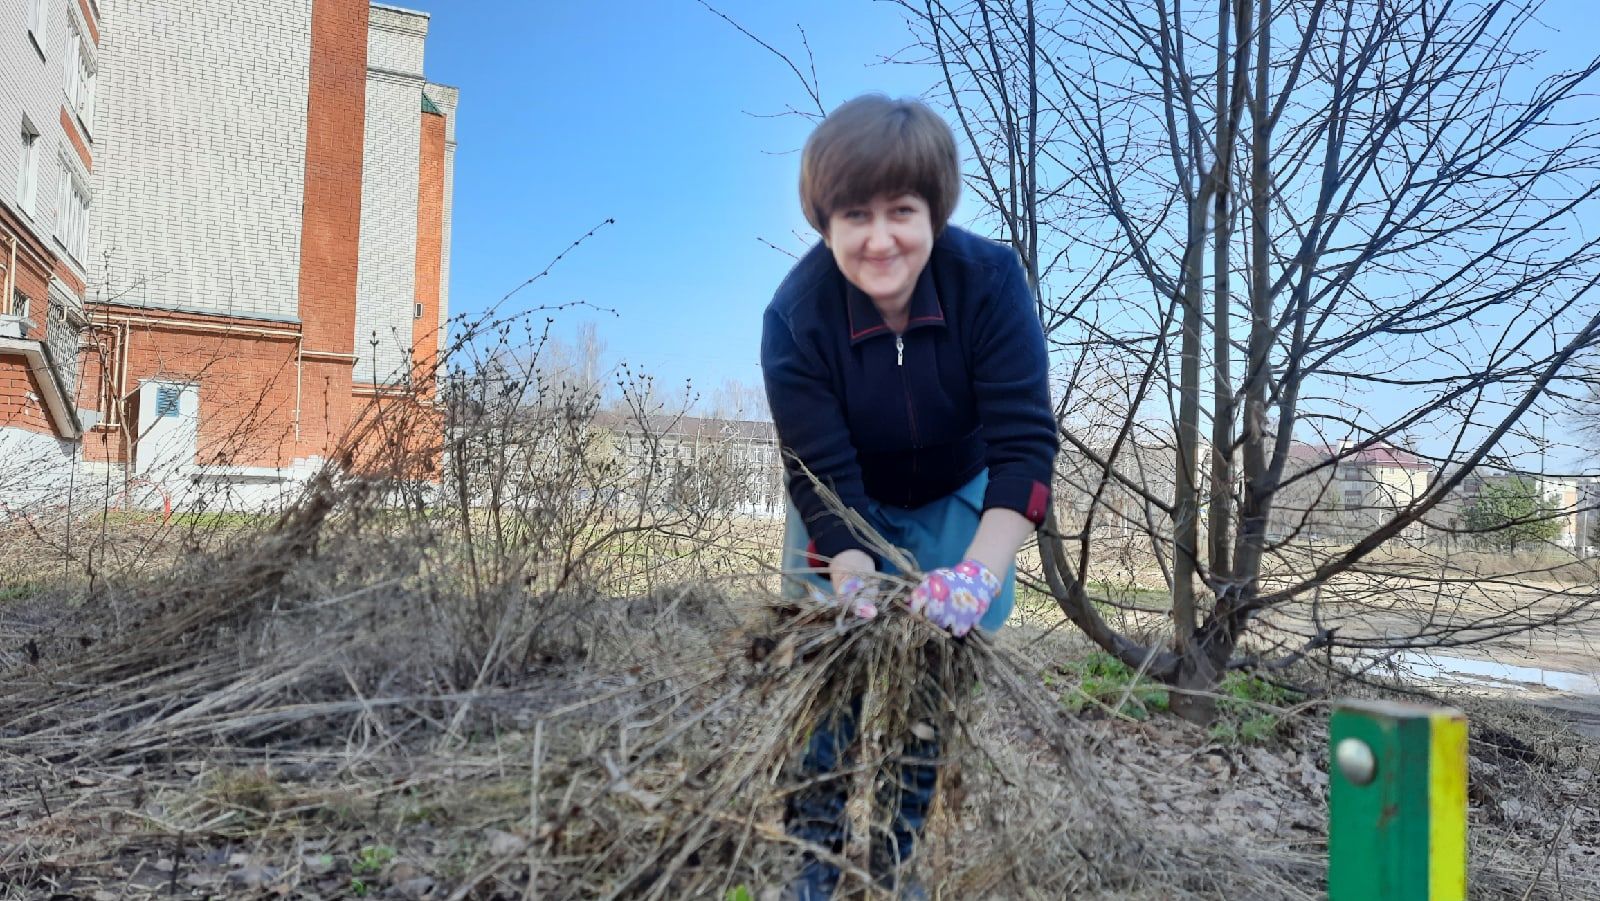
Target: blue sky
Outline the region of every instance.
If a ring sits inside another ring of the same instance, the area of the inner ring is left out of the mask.
[[[452,312],[472,315],[541,269],[571,241],[608,217],[617,220],[562,262],[552,275],[515,299],[519,307],[582,301],[617,311],[615,316],[579,310],[558,315],[558,334],[571,335],[580,323],[594,322],[607,349],[608,365],[623,361],[671,387],[690,379],[706,394],[727,378],[759,386],[758,349],[761,310],[793,260],[761,243],[761,237],[797,252],[814,238],[796,202],[797,152],[812,124],[796,116],[770,116],[807,100],[798,80],[780,61],[693,0],[588,0],[584,2],[526,2],[522,0],[410,0],[409,5],[432,13],[426,65],[429,78],[460,86],[451,295]],[[722,0],[713,3],[760,37],[803,60],[797,22],[805,26],[828,108],[869,89],[896,95],[928,94],[938,74],[931,69],[880,64],[910,40],[899,6],[879,0]],[[1588,0],[1551,0],[1539,25],[1523,34],[1551,51],[1544,66],[1576,63],[1591,51],[1578,31],[1592,14]]]
[[[617,317],[584,312],[562,314],[566,334],[584,320],[595,322],[610,357],[654,374],[659,383],[693,382],[709,391],[727,377],[759,385],[758,350],[761,311],[793,260],[757,241],[759,236],[796,251],[812,239],[796,200],[798,153],[811,124],[797,117],[760,118],[806,98],[798,80],[782,63],[693,0],[528,3],[487,0],[413,0],[409,5],[432,13],[425,68],[431,79],[460,86],[451,280],[451,311],[471,314],[537,272],[567,244],[607,217],[617,220],[516,300],[527,305],[582,300],[617,311]],[[901,18],[889,4],[844,0],[799,3],[730,0],[716,5],[758,35],[802,57],[796,22],[805,24],[829,107],[867,90],[919,95],[929,86],[929,73],[868,64],[907,42]]]

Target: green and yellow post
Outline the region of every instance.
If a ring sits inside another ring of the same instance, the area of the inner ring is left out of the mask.
[[[1384,701],[1346,701],[1338,705],[1331,718],[1329,866],[1329,901],[1464,901],[1466,894],[1467,732],[1465,716],[1458,710]]]

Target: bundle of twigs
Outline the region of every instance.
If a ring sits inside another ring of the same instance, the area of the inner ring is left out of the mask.
[[[974,707],[1017,692],[1024,680],[1012,662],[980,635],[957,641],[896,605],[868,622],[819,606],[793,607],[774,599],[774,625],[749,637],[741,657],[732,653],[697,685],[641,703],[624,720],[648,724],[612,748],[595,748],[590,763],[547,778],[546,800],[553,812],[538,823],[538,854],[546,859],[541,891],[559,897],[643,898],[722,897],[740,885],[773,885],[791,875],[803,850],[829,859],[847,873],[847,885],[868,885],[866,841],[886,828],[891,811],[874,808],[881,780],[889,777],[907,738],[939,734],[946,775],[981,745],[969,736]],[[781,814],[787,796],[805,785],[792,766],[813,728],[859,704],[859,733],[847,769],[852,842],[841,856],[785,835]],[[1056,711],[1033,709],[1069,770],[1077,765],[1071,740]],[[1085,884],[1098,878],[1082,856],[1075,872],[1058,873],[1063,883]],[[1107,837],[1127,832],[1109,816],[1098,825]],[[1086,805],[1092,794],[1086,781],[1077,796]]]
[[[1142,850],[1106,803],[1096,803],[1097,783],[1087,770],[1068,722],[1053,699],[1039,690],[1035,673],[979,632],[958,640],[911,612],[904,601],[920,575],[913,560],[877,535],[858,515],[838,508],[857,533],[901,574],[878,577],[879,616],[867,621],[824,603],[771,596],[755,599],[765,623],[748,631],[699,685],[652,700],[629,717],[650,724],[616,750],[597,751],[595,766],[568,771],[548,785],[552,815],[540,823],[536,855],[546,857],[539,889],[557,897],[633,898],[723,897],[740,886],[779,885],[794,873],[803,851],[828,860],[846,874],[840,896],[873,889],[867,846],[894,814],[878,803],[910,737],[940,738],[943,821],[953,829],[970,827],[957,821],[995,811],[964,811],[952,790],[960,774],[982,770],[1015,789],[1027,774],[1000,771],[973,726],[981,713],[1000,704],[1017,714],[1054,760],[1061,781],[1051,791],[1011,793],[1024,801],[1055,802],[1055,811],[1030,810],[1036,826],[1078,816],[1082,829],[1052,835],[1047,853],[1036,856],[1048,872],[1034,887],[1060,894],[1115,882]],[[858,719],[857,737],[848,759],[850,841],[842,855],[787,835],[781,819],[785,800],[807,782],[794,765],[814,727],[843,715]],[[1020,872],[1014,851],[968,838],[957,880],[963,897],[991,891]],[[1096,836],[1093,851],[1074,847],[1075,834]]]

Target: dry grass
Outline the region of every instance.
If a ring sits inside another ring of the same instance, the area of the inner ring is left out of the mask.
[[[895,607],[873,621],[840,620],[827,608],[788,607],[755,576],[729,590],[604,596],[579,583],[551,593],[525,582],[515,604],[501,595],[498,651],[448,633],[471,596],[443,596],[439,549],[393,522],[373,527],[371,483],[323,481],[273,526],[150,580],[119,585],[81,605],[72,620],[95,641],[46,640],[40,661],[17,661],[0,689],[0,818],[14,826],[0,842],[1,896],[247,892],[287,886],[307,897],[360,893],[380,884],[397,897],[433,885],[431,897],[720,897],[741,885],[758,895],[793,871],[799,848],[781,829],[782,798],[798,784],[789,768],[811,725],[857,694],[865,695],[862,748],[852,773],[857,840],[838,862],[864,887],[864,837],[882,824],[869,802],[874,776],[899,754],[898,737],[929,725],[946,735],[947,784],[921,861],[946,897],[1177,896],[1302,897],[1318,866],[1311,852],[1246,853],[1134,826],[1110,794],[1077,721],[1065,716],[1029,661],[981,637],[957,641]]]
[[[1068,718],[1038,680],[1034,659],[1061,647],[953,640],[906,616],[838,622],[824,611],[787,609],[759,591],[711,595],[676,592],[599,603],[588,621],[608,636],[607,661],[568,659],[474,691],[424,690],[401,628],[368,632],[359,620],[409,598],[401,588],[333,598],[298,595],[292,574],[276,592],[204,617],[170,606],[177,597],[208,608],[220,599],[174,585],[164,612],[83,653],[10,675],[0,694],[0,819],[12,825],[0,843],[2,897],[230,894],[341,897],[382,890],[389,897],[723,897],[734,887],[771,888],[793,868],[796,849],[779,824],[782,794],[795,786],[785,768],[810,721],[864,682],[877,712],[856,777],[868,780],[910,711],[945,717],[958,743],[923,861],[942,898],[1316,898],[1322,864],[1319,795],[1326,737],[1313,718],[1282,748],[1219,747],[1180,724]],[[1537,829],[1534,814],[1576,802],[1582,763],[1555,722],[1525,752],[1475,744],[1475,883],[1480,897],[1583,897],[1595,881],[1574,866],[1566,844],[1595,846],[1593,806]],[[890,679],[928,669],[930,654],[939,685],[981,684],[932,712],[908,702],[915,679]],[[1472,714],[1499,734],[1534,734],[1528,720],[1485,708]],[[319,603],[357,621],[347,631],[295,622]],[[859,843],[840,862],[860,877]],[[197,568],[213,585],[227,584],[216,566]],[[1512,800],[1530,811],[1513,823],[1504,811]],[[259,577],[261,560],[229,562]],[[857,824],[872,824],[874,812],[856,804]]]
[[[1130,722],[1115,704],[1071,716],[1040,671],[1082,650],[1059,633],[1028,628],[958,641],[903,611],[904,580],[886,580],[885,614],[867,623],[777,596],[775,529],[740,517],[728,502],[739,472],[700,472],[684,483],[662,450],[643,463],[618,460],[594,429],[597,397],[546,385],[520,398],[507,353],[479,379],[452,385],[448,457],[438,485],[416,482],[417,459],[374,461],[362,477],[326,474],[284,515],[151,520],[104,511],[75,525],[70,554],[56,524],[24,523],[0,535],[17,559],[39,559],[0,613],[0,897],[571,898],[769,898],[797,867],[803,849],[782,829],[783,800],[801,784],[794,759],[813,725],[861,696],[864,729],[850,773],[852,841],[838,859],[851,894],[869,893],[866,844],[884,822],[875,781],[899,756],[904,735],[931,728],[943,737],[942,787],[917,864],[939,898],[1317,898],[1324,864],[1326,736],[1315,705],[1292,713],[1284,742],[1271,748],[1228,745],[1175,721]],[[1496,781],[1475,807],[1475,884],[1483,897],[1579,897],[1600,884],[1574,867],[1597,847],[1592,764],[1554,755],[1563,735],[1556,730],[1515,768],[1484,750]],[[1509,815],[1504,799],[1536,799],[1538,812],[1574,809],[1553,832]],[[1138,569],[1105,590],[1140,604]],[[639,422],[654,422],[660,410],[634,398]]]

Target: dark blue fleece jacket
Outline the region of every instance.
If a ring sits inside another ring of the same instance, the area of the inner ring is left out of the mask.
[[[1012,509],[1038,524],[1044,518],[1058,440],[1048,389],[1048,364],[1044,337],[1020,262],[1013,249],[949,226],[937,239],[911,298],[908,327],[899,337],[890,331],[868,297],[844,278],[828,249],[820,242],[789,272],[764,314],[762,370],[778,438],[786,453],[791,499],[804,519],[816,553],[829,558],[848,548],[867,550],[840,518],[829,512],[799,464],[832,488],[847,507],[860,510],[869,500],[910,509],[947,496],[986,468],[990,474],[983,507]]]

